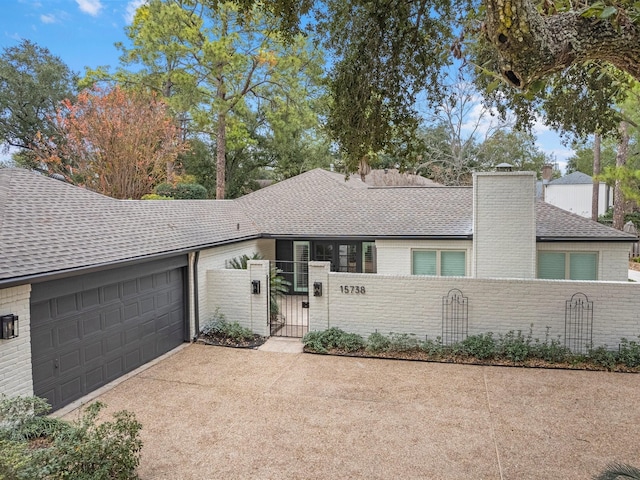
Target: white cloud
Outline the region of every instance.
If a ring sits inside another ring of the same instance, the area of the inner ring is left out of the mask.
[[[103,6],[100,0],[76,0],[76,4],[77,3],[81,11],[95,17],[99,14]]]
[[[126,7],[126,12],[124,18],[127,24],[132,24],[137,9],[141,6],[147,3],[147,0],[130,0]]]
[[[41,22],[47,24],[55,23],[57,20],[54,14],[41,14],[40,17]]]

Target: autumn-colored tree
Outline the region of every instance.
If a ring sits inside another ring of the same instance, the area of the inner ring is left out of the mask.
[[[41,136],[36,139],[34,149],[49,172],[62,174],[71,182],[111,197],[122,199],[138,199],[152,191],[155,185],[166,180],[178,155],[187,149],[180,136],[178,127],[170,115],[165,103],[152,94],[129,91],[116,87],[110,89],[96,88],[80,92],[75,104],[68,100],[62,102],[56,113],[55,122],[59,137],[56,142]]]

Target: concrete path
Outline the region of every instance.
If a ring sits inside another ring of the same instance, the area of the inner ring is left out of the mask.
[[[234,349],[193,344],[126,380],[98,398],[108,404],[107,412],[124,409],[132,410],[143,425],[142,435],[144,443],[139,473],[142,480],[175,479],[496,479],[589,479],[614,460],[640,465],[640,375],[594,372],[491,367],[336,357]]]

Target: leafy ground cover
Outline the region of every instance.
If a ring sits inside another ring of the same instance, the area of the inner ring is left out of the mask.
[[[59,479],[96,480],[132,480],[138,478],[136,470],[142,445],[139,434],[142,427],[131,412],[123,411],[115,413],[112,421],[98,420],[99,413],[105,405],[97,402],[84,408],[78,420],[70,422],[46,416],[51,408],[45,400],[37,397],[0,397],[0,479],[15,480],[55,480]]]
[[[249,329],[241,326],[238,322],[228,322],[223,314],[216,310],[212,318],[202,327],[198,338],[199,342],[211,345],[232,347],[239,348],[255,348],[261,345],[266,341],[266,337],[255,334]]]
[[[461,342],[450,345],[443,345],[439,338],[432,340],[421,340],[410,334],[391,333],[386,335],[377,332],[370,335],[367,340],[359,335],[345,332],[337,328],[333,328],[320,332],[310,332],[303,338],[304,352],[326,354],[454,363],[490,365],[501,365],[546,368],[556,368],[626,372],[640,372],[640,343],[622,338],[618,350],[611,350],[606,347],[590,348],[586,354],[574,354],[557,339],[552,339],[547,336],[544,341],[533,339],[531,333],[525,335],[520,331],[497,336],[491,333],[469,336]]]

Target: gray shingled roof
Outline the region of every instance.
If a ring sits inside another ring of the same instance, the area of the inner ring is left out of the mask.
[[[19,169],[0,169],[0,282],[22,277],[96,266],[159,255],[187,251],[260,236],[313,238],[333,237],[380,238],[470,238],[472,234],[472,189],[468,187],[390,187],[370,188],[354,175],[346,182],[343,175],[316,169],[235,200],[211,201],[136,201],[116,200],[49,178]],[[542,240],[557,240],[632,241],[634,237],[544,203],[537,203],[537,237]]]
[[[578,171],[574,172],[549,182],[549,185],[564,185],[590,184],[594,183],[592,177],[588,175]]]
[[[49,178],[19,169],[0,169],[0,280],[97,265],[228,242],[238,239],[255,237],[260,234],[255,225],[238,207],[233,201],[140,201],[116,200]]]

